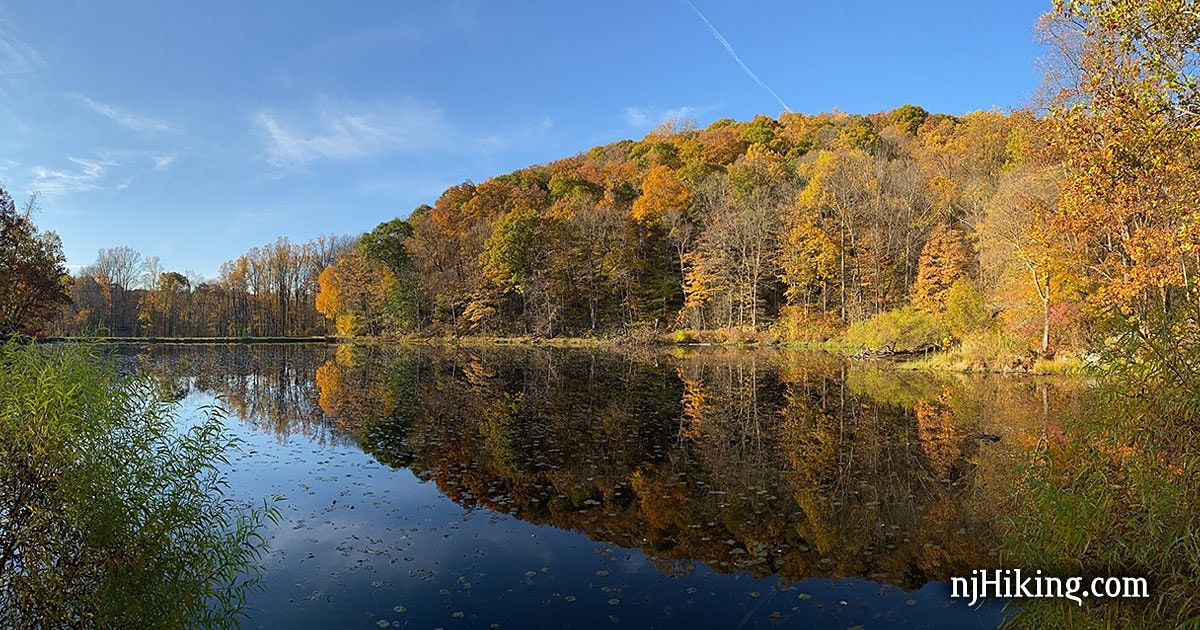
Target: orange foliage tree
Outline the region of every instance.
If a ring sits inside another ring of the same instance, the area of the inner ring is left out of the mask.
[[[944,224],[936,227],[922,250],[917,276],[912,291],[912,303],[917,309],[932,313],[938,313],[944,310],[947,292],[957,279],[968,275],[973,258],[961,231]]]

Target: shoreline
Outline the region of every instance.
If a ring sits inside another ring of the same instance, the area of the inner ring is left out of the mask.
[[[344,343],[346,339],[329,336],[291,337],[63,337],[48,337],[38,340],[41,343],[89,343],[111,345],[244,345],[264,344]]]
[[[1065,363],[1049,369],[1018,369],[941,365],[930,359],[953,356],[954,349],[924,352],[883,354],[866,352],[862,349],[837,343],[742,341],[677,341],[665,336],[653,339],[622,337],[447,336],[406,335],[402,336],[341,337],[335,336],[271,337],[52,337],[41,339],[41,343],[93,343],[109,345],[207,345],[340,344],[374,346],[389,344],[455,347],[549,347],[553,348],[638,349],[706,348],[752,350],[770,349],[830,353],[856,361],[882,363],[895,370],[971,374],[992,374],[1018,376],[1080,376],[1079,367],[1073,363]]]

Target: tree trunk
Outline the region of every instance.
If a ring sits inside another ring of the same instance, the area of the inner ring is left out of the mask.
[[[1043,299],[1043,326],[1041,347],[1041,351],[1043,355],[1048,352],[1050,337],[1050,304],[1048,299]]]

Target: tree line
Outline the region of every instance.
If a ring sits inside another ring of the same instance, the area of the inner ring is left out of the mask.
[[[65,280],[70,302],[62,308],[50,330],[59,334],[99,334],[117,336],[190,337],[239,336],[266,337],[324,335],[332,329],[315,307],[318,275],[352,245],[352,238],[330,235],[297,245],[284,237],[250,251],[222,265],[217,279],[206,279],[195,274],[163,270],[157,257],[147,257],[127,246],[101,249],[95,262]]]

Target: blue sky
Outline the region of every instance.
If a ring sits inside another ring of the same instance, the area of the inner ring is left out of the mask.
[[[358,233],[434,199],[446,186],[581,152],[595,144],[640,136],[666,117],[683,114],[704,124],[721,117],[743,119],[784,110],[874,112],[909,103],[948,113],[1023,106],[1039,83],[1033,25],[1049,0],[1000,2],[748,1],[685,0],[368,2],[226,1],[188,2],[0,1],[0,182],[19,199],[40,190],[39,225],[60,233],[70,265],[90,264],[99,248],[124,244],[162,259],[165,268],[214,276],[222,262],[282,234],[298,242],[322,233]]]

